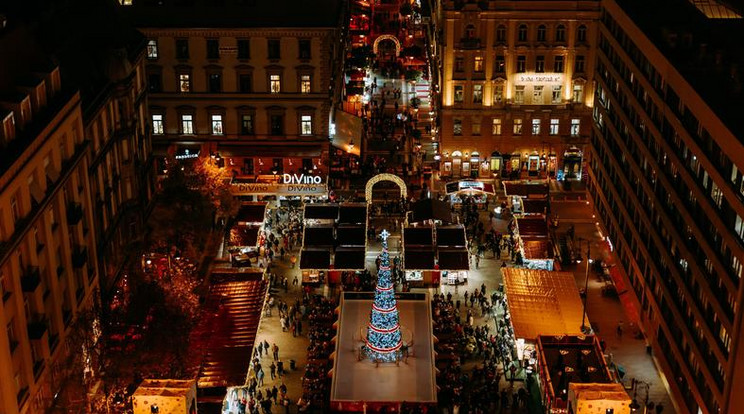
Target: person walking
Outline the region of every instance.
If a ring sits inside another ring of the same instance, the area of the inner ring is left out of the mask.
[[[284,369],[284,365],[283,361],[279,360],[277,362],[277,370],[279,378],[281,378],[284,374],[285,373]]]
[[[276,365],[272,360],[270,367],[270,375],[272,380],[275,380],[276,376]]]
[[[273,342],[272,349],[273,357],[274,361],[278,361],[279,359],[279,347],[274,343]]]

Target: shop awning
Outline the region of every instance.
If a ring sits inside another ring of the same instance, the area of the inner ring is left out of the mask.
[[[413,217],[412,222],[422,222],[428,220],[439,220],[446,224],[452,223],[452,216],[450,207],[446,202],[434,199],[423,199],[416,202],[412,207]]]
[[[316,227],[306,226],[304,232],[303,243],[304,247],[308,247],[331,246],[335,245],[334,232],[334,228],[331,226],[314,226]]]
[[[300,265],[300,269],[323,270],[328,270],[331,266],[331,253],[330,249],[309,249],[303,248],[301,252]]]
[[[405,265],[405,269],[410,270],[433,270],[435,266],[435,253],[433,248],[406,248],[404,256]]]
[[[243,203],[240,207],[237,214],[236,219],[237,223],[249,223],[260,224],[264,222],[266,209],[266,203]]]
[[[250,157],[273,158],[293,157],[300,158],[309,158],[320,157],[322,150],[321,145],[305,146],[296,145],[290,146],[277,146],[275,141],[267,141],[259,145],[250,145],[244,144],[237,146],[226,145],[224,144],[218,146],[218,151],[222,157]]]
[[[336,236],[337,244],[341,246],[366,246],[366,231],[365,227],[356,225],[340,225],[337,227]]]
[[[438,251],[438,265],[441,270],[469,270],[469,254],[465,248],[460,248],[444,249],[440,248]]]
[[[334,256],[334,269],[345,270],[361,270],[365,269],[365,256],[366,252],[364,247],[344,247],[336,249]]]
[[[466,246],[466,241],[465,230],[462,225],[456,225],[454,226],[438,227],[436,230],[436,236],[437,246]]]
[[[305,204],[304,211],[304,219],[335,220],[339,217],[339,206],[336,204]]]
[[[404,242],[406,247],[411,246],[433,246],[433,232],[431,227],[408,227],[404,229]]]
[[[339,221],[340,224],[362,224],[366,225],[367,217],[367,207],[366,203],[362,204],[340,204]]]

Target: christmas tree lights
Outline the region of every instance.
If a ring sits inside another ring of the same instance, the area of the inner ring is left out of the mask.
[[[401,350],[402,342],[397,305],[391,274],[389,255],[387,247],[387,238],[390,234],[385,230],[381,233],[382,243],[382,252],[378,269],[378,280],[368,326],[367,336],[363,350],[366,357],[375,362],[398,362],[402,354]]]

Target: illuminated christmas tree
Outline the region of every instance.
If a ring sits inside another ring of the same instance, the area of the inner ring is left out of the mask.
[[[385,230],[381,233],[382,243],[382,252],[378,269],[378,280],[371,312],[366,341],[363,350],[366,357],[375,362],[396,362],[400,360],[402,343],[398,312],[393,283],[392,282],[387,240],[389,233]]]

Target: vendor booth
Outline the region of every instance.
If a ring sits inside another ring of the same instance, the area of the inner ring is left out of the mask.
[[[553,251],[553,246],[547,222],[547,218],[543,215],[531,215],[515,219],[516,225],[515,232],[519,245],[519,251],[522,257],[522,265],[530,269],[554,270]]]
[[[570,383],[568,392],[569,402],[569,412],[573,414],[604,414],[608,413],[617,414],[630,414],[632,411],[630,406],[632,401],[621,383],[611,383],[607,384],[597,383],[590,383],[586,384],[576,383]]]
[[[507,205],[515,216],[520,217],[524,215],[541,214],[548,214],[550,209],[549,200],[549,188],[547,180],[521,180],[517,181],[503,181],[502,183],[507,199]]]
[[[132,406],[134,414],[150,414],[154,413],[173,414],[194,414],[197,412],[196,399],[196,380],[144,379],[132,396]]]
[[[230,257],[232,265],[238,267],[248,267],[257,265],[258,259],[262,253],[261,246],[262,239],[261,234],[262,227],[265,219],[267,207],[267,203],[263,202],[242,202],[236,215],[235,223],[230,229],[227,247]]]
[[[445,192],[450,204],[455,206],[456,209],[462,204],[464,199],[470,197],[476,204],[486,204],[488,196],[493,196],[495,193],[493,184],[483,182],[476,180],[462,180],[447,183],[445,186]]]
[[[507,318],[512,328],[518,359],[534,371],[536,362],[534,357],[535,341],[539,335],[581,335],[583,305],[572,273],[518,268],[502,268],[503,281],[507,312]]]

